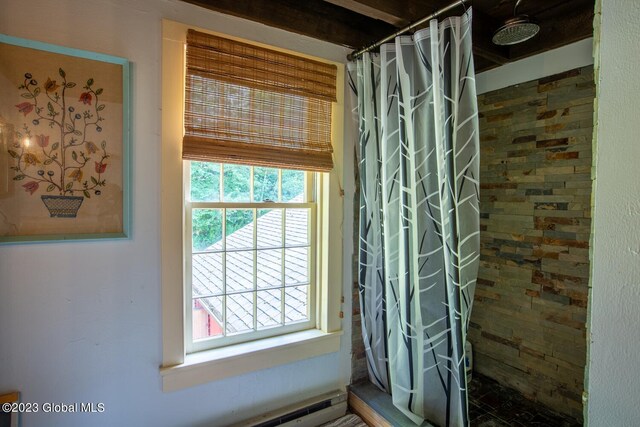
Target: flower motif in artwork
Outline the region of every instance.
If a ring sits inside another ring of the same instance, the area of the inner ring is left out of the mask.
[[[46,92],[49,93],[54,92],[60,87],[55,80],[51,80],[51,78],[47,78],[47,80],[44,86]]]
[[[86,144],[87,151],[92,154],[97,152],[98,148],[96,144],[90,141],[87,141]]]
[[[91,93],[87,92],[83,92],[80,96],[79,101],[86,105],[91,105],[92,100],[92,96]]]
[[[22,103],[15,105],[22,114],[23,112],[24,116],[25,116],[31,112],[34,108],[34,104],[32,104],[28,102],[22,102]]]
[[[41,163],[37,156],[31,153],[25,153],[24,156],[24,161],[26,165],[30,165],[34,166]]]
[[[31,181],[22,185],[26,192],[28,192],[32,195],[39,187],[39,183],[35,181]]]
[[[41,135],[36,135],[36,142],[38,146],[42,148],[46,148],[49,144],[49,137],[48,135],[40,134]]]
[[[15,104],[19,118],[30,116],[22,126],[22,130],[16,132],[14,142],[9,145],[7,152],[12,159],[11,168],[14,172],[13,181],[22,181],[21,186],[30,196],[37,192],[48,193],[57,193],[57,198],[74,197],[90,198],[94,195],[100,196],[108,182],[104,175],[110,155],[107,151],[107,141],[93,142],[93,136],[100,134],[105,126],[104,110],[108,107],[101,99],[104,89],[96,85],[93,78],[88,78],[84,84],[69,80],[65,70],[58,68],[57,73],[60,77],[43,76],[38,79],[30,72],[24,72],[22,83],[18,85],[19,95],[25,100]],[[43,203],[45,196],[51,199],[50,194],[43,194]],[[91,167],[91,163],[95,164],[95,174]],[[73,89],[81,85],[82,89]],[[50,210],[52,216],[57,215]]]
[[[83,174],[82,170],[80,169],[74,169],[69,175],[69,177],[79,182],[82,180]]]
[[[104,173],[106,169],[107,165],[107,164],[100,162],[95,162],[95,171],[99,174]]]

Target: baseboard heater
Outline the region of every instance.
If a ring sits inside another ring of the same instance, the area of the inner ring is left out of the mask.
[[[347,410],[347,393],[344,391],[334,391],[301,402],[233,425],[233,427],[316,427],[322,424],[336,419],[344,415]]]

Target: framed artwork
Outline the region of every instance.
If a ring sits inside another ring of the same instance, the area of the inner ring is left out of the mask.
[[[5,243],[128,237],[130,225],[129,179],[129,63],[126,59],[27,40],[0,34],[0,244]]]

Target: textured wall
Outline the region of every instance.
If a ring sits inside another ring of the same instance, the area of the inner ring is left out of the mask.
[[[351,379],[352,383],[368,379],[368,372],[361,327],[360,304],[358,281],[359,268],[358,259],[359,254],[358,250],[359,246],[359,220],[360,192],[359,187],[360,183],[358,170],[357,157],[354,152],[354,163],[355,187],[353,203],[353,216],[354,220],[353,235],[353,245],[354,251],[352,259],[353,286],[352,289],[352,329],[351,344],[352,348]]]
[[[638,365],[640,350],[640,169],[640,80],[637,75],[640,65],[640,3],[636,0],[601,0],[596,3],[596,54],[598,90],[597,126],[596,139],[597,154],[595,163],[594,200],[595,204],[592,264],[592,292],[590,300],[590,351],[588,377],[588,420],[590,426],[639,426],[640,420]]]
[[[586,352],[585,324],[588,292],[591,178],[594,85],[592,67],[590,66],[479,95],[481,143],[481,263],[469,338],[474,346],[476,370],[522,392],[528,397],[576,418],[582,418],[581,400]]]

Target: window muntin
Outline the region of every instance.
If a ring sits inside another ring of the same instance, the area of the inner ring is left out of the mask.
[[[316,285],[314,263],[316,251],[314,245],[316,209],[313,188],[314,173],[263,167],[186,161],[185,244],[186,325],[185,342],[187,353],[263,338],[316,327],[315,310]]]

